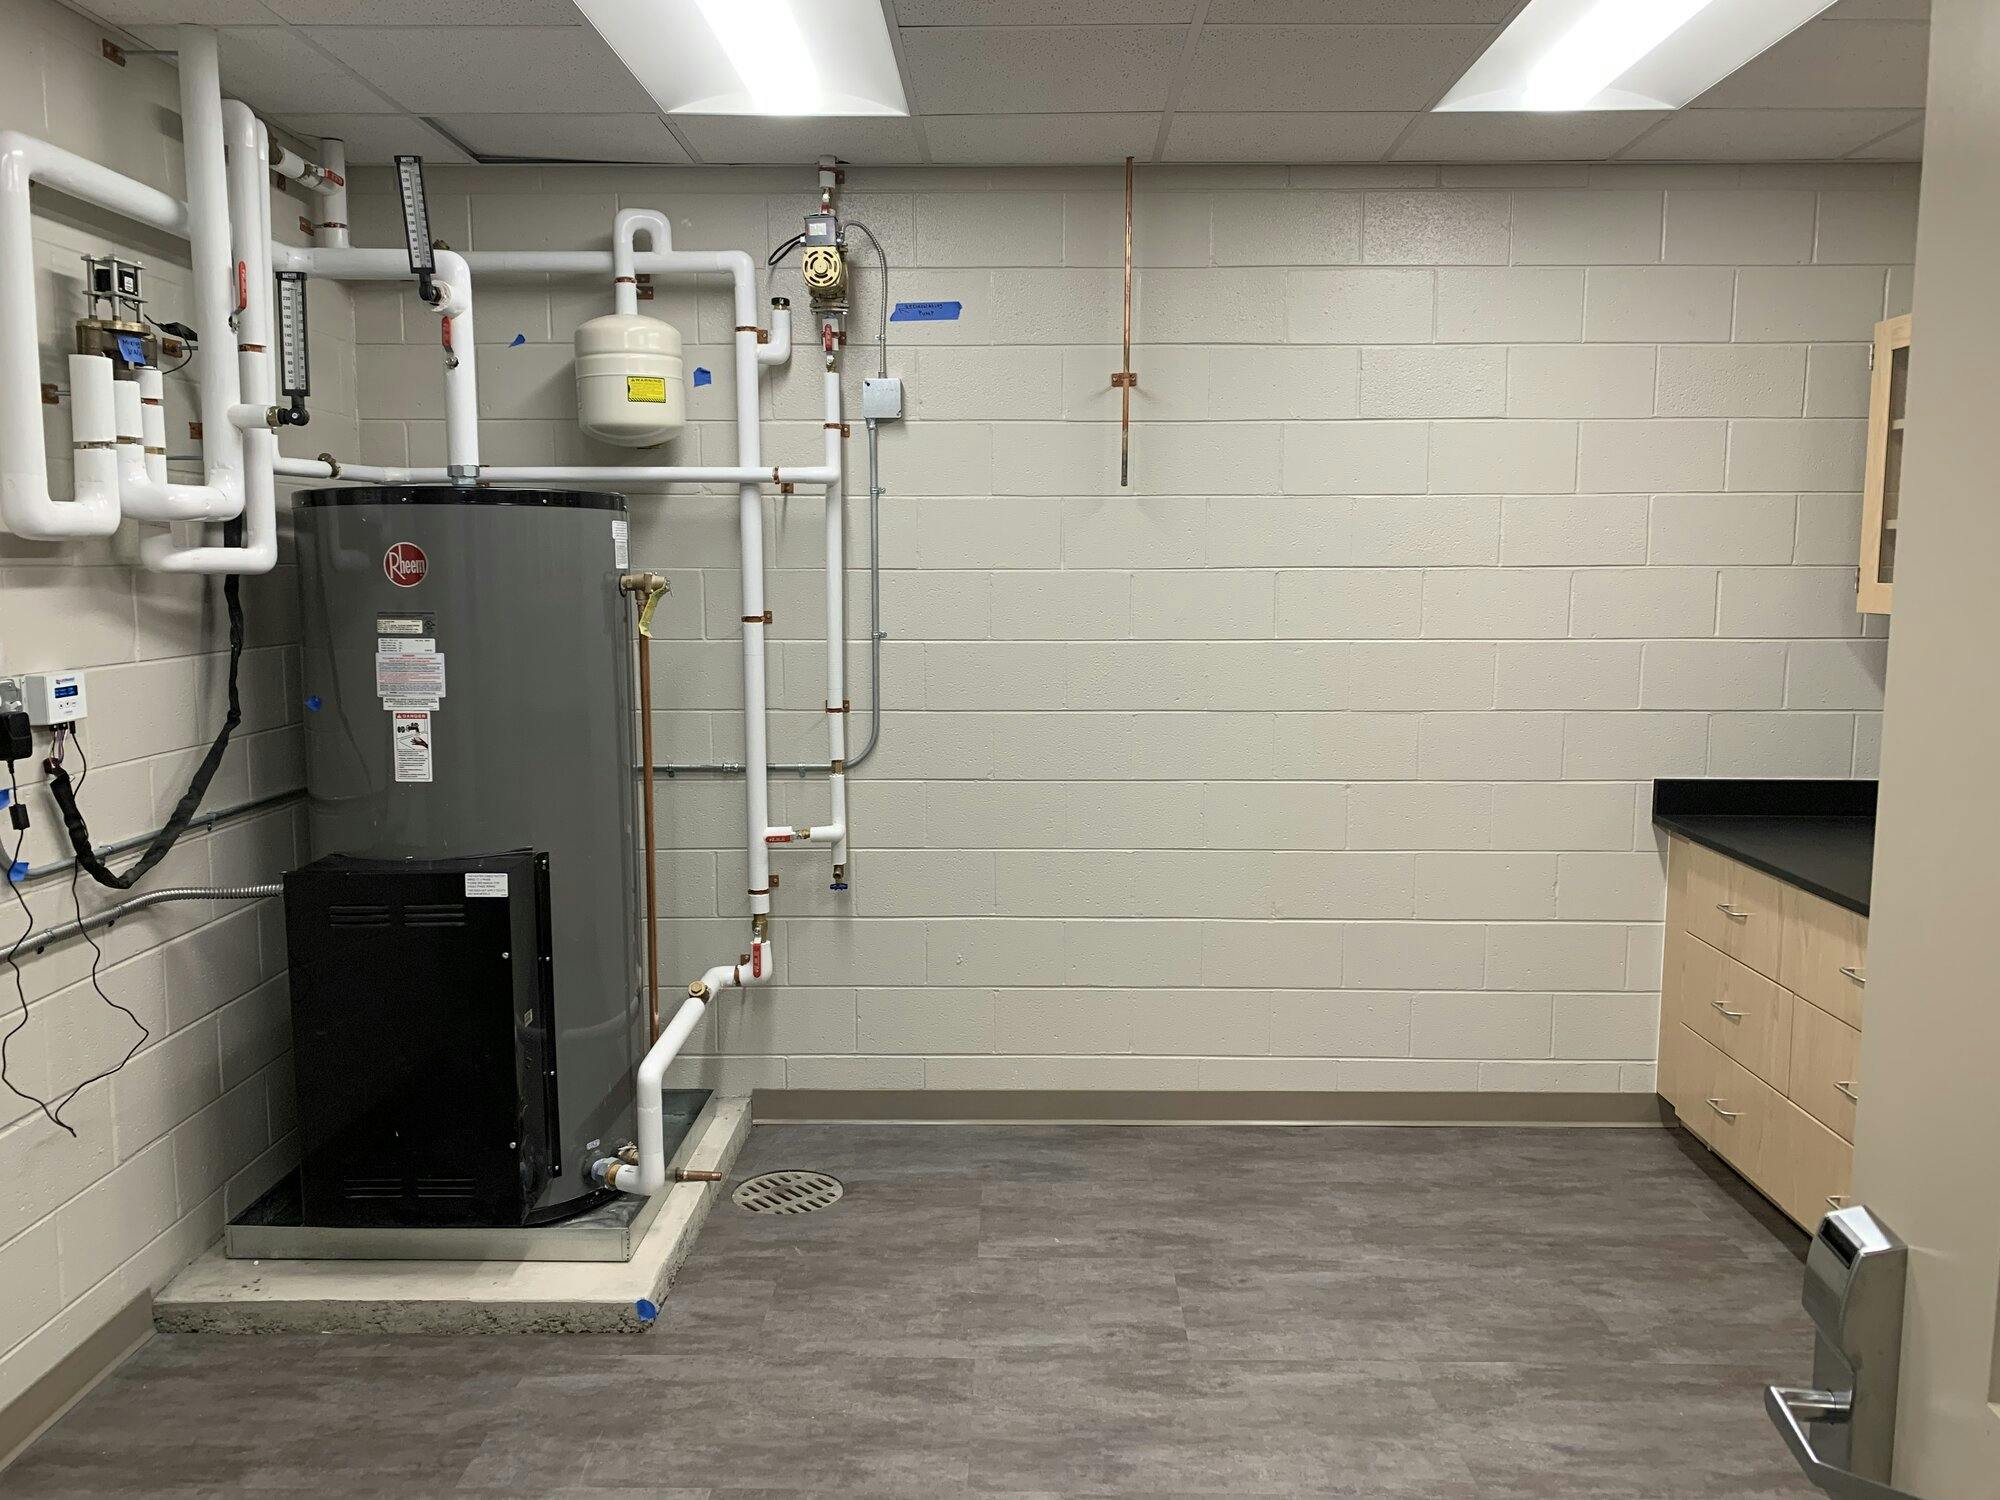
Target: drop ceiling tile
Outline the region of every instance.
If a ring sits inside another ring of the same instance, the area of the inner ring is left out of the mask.
[[[1418,26],[1206,26],[1198,39],[1192,65],[1176,106],[1179,111],[1319,111],[1335,105],[1346,111],[1428,109],[1482,51],[1494,28],[1487,26]]]
[[[1235,113],[1176,114],[1170,127],[1163,160],[1178,162],[1262,162],[1303,163],[1379,161],[1413,117],[1405,112],[1301,113],[1275,114]]]
[[[212,26],[243,24],[275,24],[280,18],[258,0],[90,0],[89,13],[100,20],[122,27],[169,26],[185,23]]]
[[[572,0],[424,0],[420,5],[412,0],[265,0],[271,10],[288,22],[301,25],[439,26],[449,25],[519,26],[524,25],[582,26],[586,24]]]
[[[957,26],[1141,24],[1152,23],[1186,23],[1194,19],[1194,0],[893,0],[895,18],[903,27]]]
[[[1662,125],[1621,154],[1622,160],[1763,161],[1823,160],[1841,157],[1909,118],[1908,112],[1855,110],[1757,110],[1685,109],[1668,117]]]
[[[1841,0],[1822,15],[1821,19],[1839,20],[1882,19],[1928,21],[1930,12],[1930,0]]]
[[[581,100],[615,112],[652,110],[652,101],[592,29],[583,27],[470,26],[378,28],[311,26],[298,31],[370,81],[404,108],[419,114],[478,113],[503,100],[515,112],[568,112]]]
[[[1163,109],[1176,70],[1187,28],[1179,26],[1074,26],[1070,27],[914,28],[903,34],[905,61],[918,112],[1014,113],[1125,112]]]
[[[1206,17],[1208,24],[1406,24],[1497,23],[1507,20],[1520,6],[1520,0],[1211,0]]]
[[[1401,161],[1470,162],[1602,160],[1615,154],[1666,117],[1665,112],[1598,111],[1570,114],[1481,112],[1422,113],[1396,147],[1391,159]]]
[[[323,137],[335,137],[345,142],[349,164],[387,163],[398,153],[420,154],[429,162],[467,163],[471,160],[452,143],[423,122],[405,114],[283,114],[275,117],[279,126],[313,144]]]
[[[283,25],[228,27],[218,33],[220,68],[226,92],[267,113],[315,112],[394,113],[396,105],[349,70],[313,47],[300,32]],[[173,47],[176,43],[173,27],[142,32],[150,45]]]
[[[1920,115],[1916,120],[1851,153],[1854,158],[1873,160],[1912,161],[1921,160],[1924,136],[1924,119]]]
[[[926,116],[923,123],[932,161],[940,163],[1013,165],[1118,163],[1127,155],[1149,159],[1161,120],[1157,112],[1112,114],[984,115]]]
[[[1692,108],[1923,108],[1927,78],[1928,27],[1906,22],[1844,22],[1821,18],[1801,28],[1693,101]]]
[[[508,114],[478,113],[441,116],[438,123],[482,157],[514,156],[556,160],[616,162],[685,163],[691,161],[657,113],[605,114]]]
[[[828,153],[860,165],[917,163],[923,159],[914,123],[903,117],[799,118],[676,114],[673,125],[701,162],[739,164],[810,164]]]

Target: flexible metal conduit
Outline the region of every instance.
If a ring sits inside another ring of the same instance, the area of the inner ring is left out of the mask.
[[[284,805],[306,797],[302,787],[266,795],[196,816],[187,824],[186,833],[208,831],[221,822]],[[148,846],[163,830],[156,829],[99,847],[96,851],[100,858],[108,859],[122,853]],[[33,867],[27,879],[28,884],[70,870],[76,863],[74,856]]]
[[[59,924],[28,935],[21,940],[17,952],[37,951],[52,944],[116,922],[127,916],[158,904],[203,900],[228,901],[253,901],[282,895],[282,884],[269,884],[217,887],[182,887],[162,888],[135,896],[80,919]]]

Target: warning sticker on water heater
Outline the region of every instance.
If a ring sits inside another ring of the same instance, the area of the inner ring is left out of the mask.
[[[432,715],[427,711],[397,711],[392,713],[392,746],[394,778],[397,783],[428,783],[433,780]]]
[[[375,660],[376,694],[384,700],[401,699],[441,699],[445,694],[445,658],[441,652],[378,651]]]
[[[611,531],[614,567],[623,570],[629,566],[629,524],[626,518],[616,518],[611,521]]]
[[[667,398],[665,378],[656,376],[627,376],[626,381],[626,394],[628,402],[652,404],[666,404]]]

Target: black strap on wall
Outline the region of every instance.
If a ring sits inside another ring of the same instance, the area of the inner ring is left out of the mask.
[[[138,861],[121,873],[112,871],[96,853],[67,770],[50,760],[45,766],[50,791],[59,808],[79,866],[99,884],[116,889],[129,889],[169,853],[196,814],[242,716],[239,691],[239,670],[244,641],[244,618],[240,600],[240,575],[225,575],[222,590],[229,621],[229,654],[227,680],[228,711],[220,731],[165,825],[148,845]],[[229,522],[224,531],[225,545],[240,545],[241,520]]]

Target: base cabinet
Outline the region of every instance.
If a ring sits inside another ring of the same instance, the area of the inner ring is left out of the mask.
[[[1845,1204],[1850,1183],[1859,1081],[1860,996],[1865,984],[1866,919],[1677,837],[1670,843],[1669,903],[1661,1014],[1659,1089],[1682,1123],[1802,1227],[1813,1229],[1825,1212]]]

